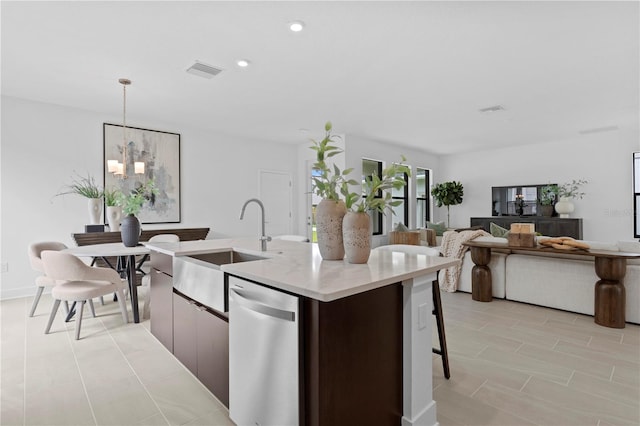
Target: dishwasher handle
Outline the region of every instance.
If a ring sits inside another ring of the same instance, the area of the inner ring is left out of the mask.
[[[269,316],[288,321],[295,322],[295,312],[280,309],[252,300],[248,297],[247,293],[237,288],[229,288],[237,296],[237,303],[250,310]]]

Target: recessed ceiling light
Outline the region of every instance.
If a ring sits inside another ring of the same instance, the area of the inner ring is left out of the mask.
[[[299,32],[303,30],[305,26],[304,22],[300,21],[293,21],[288,24],[289,28],[292,32]]]
[[[241,59],[236,62],[236,63],[238,66],[244,68],[249,66],[251,62],[245,59]]]

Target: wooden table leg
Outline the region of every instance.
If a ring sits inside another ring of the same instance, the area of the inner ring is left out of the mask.
[[[492,301],[492,277],[490,268],[487,265],[489,264],[491,257],[491,249],[484,247],[471,247],[471,257],[475,265],[472,270],[472,299],[476,301],[487,302]]]
[[[594,318],[595,323],[604,326],[614,328],[625,328],[625,317],[626,295],[623,279],[626,273],[626,259],[620,258],[595,257],[595,273],[601,279],[595,283],[595,295]]]

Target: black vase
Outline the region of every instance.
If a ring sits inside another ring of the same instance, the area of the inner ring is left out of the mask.
[[[141,232],[141,226],[139,221],[137,217],[132,214],[128,214],[125,218],[122,219],[121,226],[121,238],[124,246],[129,247],[133,247],[138,244]]]

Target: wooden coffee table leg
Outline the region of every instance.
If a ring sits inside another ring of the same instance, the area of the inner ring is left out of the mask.
[[[472,270],[472,299],[476,301],[487,302],[492,301],[492,280],[491,271],[488,266],[491,258],[491,249],[484,247],[471,247],[471,257],[475,265]]]
[[[626,295],[623,280],[626,273],[626,259],[622,258],[595,257],[595,273],[601,279],[595,283],[595,295],[594,318],[595,323],[604,326],[614,328],[625,328],[625,317]]]

